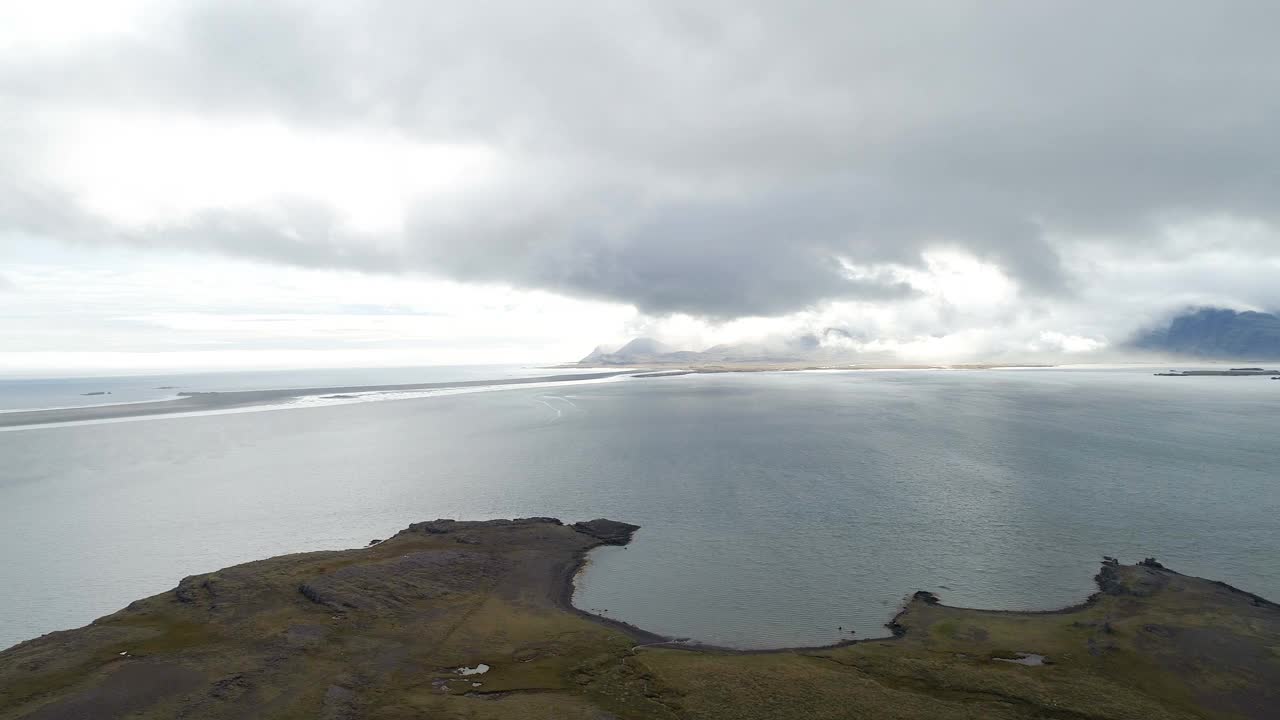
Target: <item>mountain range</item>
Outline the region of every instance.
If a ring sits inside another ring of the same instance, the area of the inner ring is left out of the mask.
[[[1280,316],[1262,312],[1203,307],[1186,311],[1172,318],[1167,325],[1142,331],[1115,349],[1148,354],[1155,353],[1211,359],[1254,360],[1280,360]],[[752,343],[721,344],[699,351],[675,349],[649,337],[636,338],[615,350],[600,346],[577,362],[581,367],[665,365],[691,366],[726,365],[779,365],[883,362],[893,360],[886,353],[858,353],[839,342],[823,342],[834,338],[805,334],[786,339]],[[845,339],[852,338],[847,332],[833,328],[825,331],[826,335],[834,333]]]
[[[1220,308],[1199,308],[1174,317],[1167,326],[1141,332],[1130,344],[1135,349],[1206,358],[1239,359],[1280,359],[1280,318],[1273,314],[1250,311],[1241,312]]]
[[[846,353],[824,347],[817,336],[806,334],[783,340],[755,343],[721,344],[699,351],[673,349],[652,338],[637,338],[615,350],[599,347],[578,362],[579,365],[590,366],[683,365],[748,364],[778,364],[828,362],[841,359]]]

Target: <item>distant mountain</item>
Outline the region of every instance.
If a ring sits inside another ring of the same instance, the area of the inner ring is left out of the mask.
[[[651,338],[636,338],[616,350],[611,351],[604,347],[599,347],[587,356],[580,360],[578,364],[591,366],[612,365],[622,366],[664,364],[689,364],[705,362],[704,353],[674,350]]]
[[[619,366],[698,362],[699,353],[688,351],[674,351],[656,340],[649,338],[636,338],[620,348],[611,351],[602,346],[597,348],[587,356],[580,360],[578,364],[595,366],[604,365],[615,365]]]
[[[1134,348],[1209,358],[1238,359],[1280,359],[1280,318],[1272,314],[1248,311],[1244,312],[1218,308],[1201,308],[1175,317],[1168,326],[1141,333],[1132,343]]]
[[[839,359],[841,353],[822,350],[817,336],[802,335],[792,338],[765,343],[720,344],[702,351],[674,350],[651,338],[637,338],[614,351],[602,346],[580,360],[578,364],[586,366],[689,365],[730,364],[778,364],[829,361]]]
[[[624,356],[655,356],[669,353],[672,351],[666,346],[655,339],[642,337],[633,339],[618,350],[617,354]]]

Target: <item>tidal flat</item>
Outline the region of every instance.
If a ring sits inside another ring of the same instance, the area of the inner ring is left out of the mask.
[[[302,398],[317,398],[325,400],[351,400],[362,394],[396,394],[526,385],[565,383],[598,380],[629,374],[629,371],[615,371],[509,378],[392,384],[312,387],[221,391],[184,391],[164,400],[11,411],[0,413],[0,428],[20,428],[71,423],[95,422],[180,414],[217,412],[277,405]],[[111,393],[93,392],[84,395],[102,395]]]

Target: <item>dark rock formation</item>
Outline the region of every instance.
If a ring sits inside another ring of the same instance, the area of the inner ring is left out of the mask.
[[[1102,594],[1117,596],[1149,597],[1167,584],[1169,575],[1176,574],[1166,569],[1152,558],[1147,558],[1133,567],[1131,571],[1126,571],[1118,563],[1105,561],[1099,573],[1093,578]]]
[[[634,532],[639,529],[639,526],[621,522],[604,519],[597,519],[589,521],[575,523],[569,527],[575,530],[597,539],[606,544],[613,545],[626,545],[630,540]]]
[[[532,518],[500,519],[481,521],[459,521],[451,519],[439,519],[414,523],[400,533],[448,534],[463,530],[473,529],[544,524],[559,525],[563,524],[559,519],[547,517],[530,517]]]
[[[935,594],[929,591],[919,590],[912,595],[912,600],[922,602],[929,605],[937,605],[940,601],[939,597]]]

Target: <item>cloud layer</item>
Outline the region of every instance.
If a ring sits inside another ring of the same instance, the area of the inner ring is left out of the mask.
[[[1280,167],[1278,5],[1264,2],[1181,3],[1135,2],[1095,9],[1065,2],[655,3],[315,3],[222,1],[123,5],[105,22],[63,29],[56,13],[15,19],[0,40],[0,99],[16,111],[0,123],[0,234],[212,251],[284,264],[395,273],[419,271],[467,282],[499,283],[633,305],[650,316],[682,314],[712,322],[845,311],[838,325],[908,325],[925,314],[918,336],[1066,318],[1073,326],[1040,328],[1069,338],[1088,330],[1114,334],[1120,329],[1081,318],[1120,305],[1136,321],[1194,299],[1261,308],[1280,305],[1275,282]],[[1016,288],[997,311],[948,317],[949,301],[914,311],[939,280],[920,280],[938,253],[957,253],[998,271]],[[885,308],[899,308],[891,323],[873,320]]]

